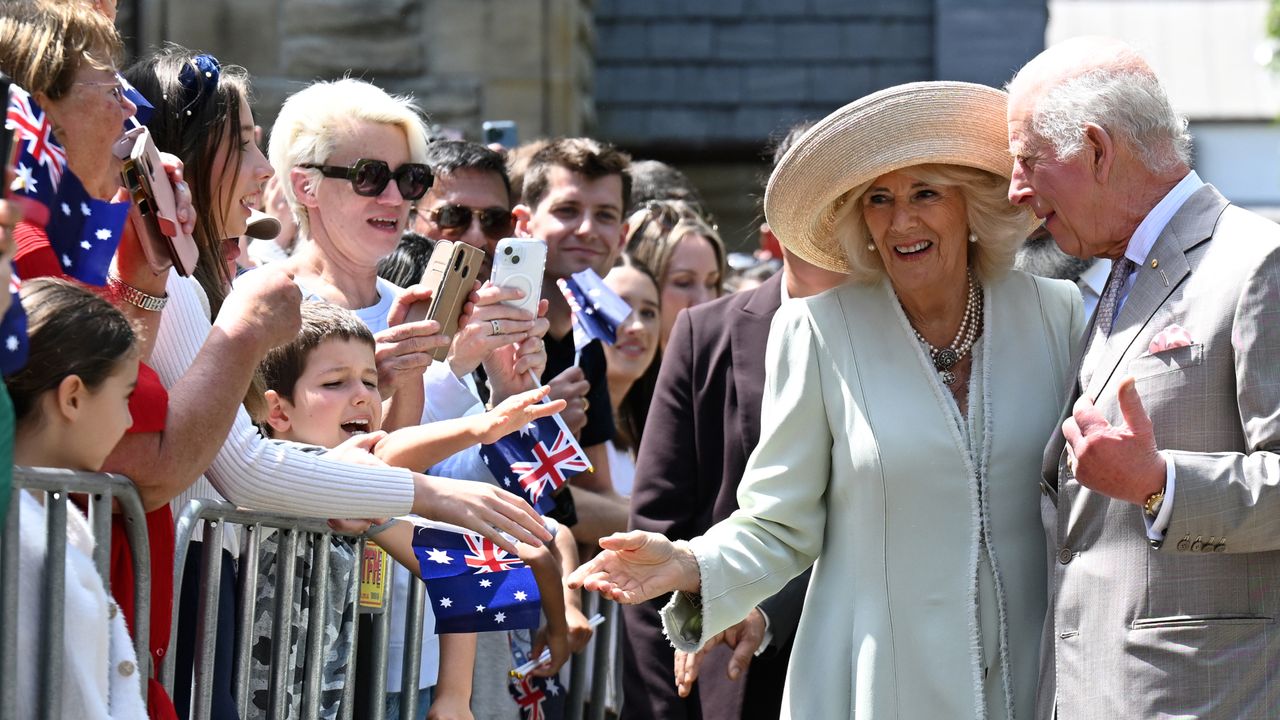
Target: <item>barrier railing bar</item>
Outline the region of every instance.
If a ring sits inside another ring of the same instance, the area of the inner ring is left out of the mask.
[[[585,650],[573,656],[571,662],[570,679],[565,710],[565,720],[581,720],[583,713],[583,699],[585,692],[586,667]],[[582,606],[585,617],[592,617],[596,610],[596,594],[579,592],[581,597],[585,595]]]
[[[194,685],[191,695],[195,703],[193,717],[197,720],[210,720],[212,712],[213,680],[216,650],[216,629],[218,625],[219,596],[221,580],[222,540],[223,532],[220,522],[206,519],[202,545],[201,589],[197,605],[197,623],[194,668]]]
[[[351,720],[354,716],[355,692],[355,674],[357,650],[359,641],[360,616],[359,607],[360,588],[363,569],[363,558],[367,540],[361,538],[355,548],[355,576],[349,601],[355,611],[352,626],[352,636],[345,663],[347,670],[347,682],[344,683],[339,714],[340,720]]]
[[[0,677],[11,679],[0,684],[0,720],[17,720],[17,696],[16,683],[18,659],[17,654],[17,627],[19,579],[19,494],[22,490],[15,487],[10,495],[3,533],[4,541],[0,549],[0,650]]]
[[[238,595],[241,616],[250,620],[237,624],[236,656],[239,660],[236,665],[233,681],[233,690],[239,717],[249,717],[249,664],[248,660],[251,656],[253,637],[253,624],[252,619],[256,617],[256,608],[259,560],[258,556],[261,527],[257,525],[245,526],[245,540],[238,567],[239,582]]]
[[[400,718],[413,718],[417,717],[421,655],[421,639],[424,620],[426,592],[424,583],[413,577],[408,584],[409,589],[406,598],[406,611],[405,632],[400,691]],[[416,637],[419,642],[413,642]]]
[[[386,659],[388,654],[390,617],[393,600],[392,593],[387,593],[382,613],[375,614],[372,621],[371,654],[372,658],[383,658],[384,662],[373,662],[369,676],[371,688],[369,695],[370,706],[363,717],[373,720],[385,720],[387,669]]]
[[[307,626],[308,630],[304,671],[302,718],[318,717],[319,700],[322,692],[322,672],[325,656],[323,644],[327,622],[326,613],[329,604],[328,591],[330,547],[330,534],[311,536],[312,568],[310,579],[311,598]]]
[[[46,495],[45,504],[47,526],[44,595],[46,599],[44,621],[41,629],[40,672],[37,687],[44,702],[41,715],[45,720],[54,720],[62,717],[61,712],[62,693],[59,688],[62,675],[65,621],[65,586],[67,495],[65,491],[56,490]]]
[[[95,540],[93,559],[103,584],[104,590],[108,595],[112,594],[110,582],[111,528],[112,503],[110,494],[98,492],[90,496],[88,517],[90,521],[92,534]]]
[[[274,607],[272,622],[272,663],[267,716],[270,720],[283,720],[288,714],[288,689],[293,669],[288,661],[294,631],[291,615],[297,554],[297,533],[292,529],[282,529],[277,558],[277,580],[275,588]]]
[[[597,602],[598,611],[604,616],[605,622],[595,633],[592,640],[595,646],[593,657],[592,685],[590,695],[590,711],[587,720],[604,720],[605,716],[607,691],[611,674],[608,666],[610,655],[610,639],[617,621],[618,608],[616,603],[608,599],[600,598]]]

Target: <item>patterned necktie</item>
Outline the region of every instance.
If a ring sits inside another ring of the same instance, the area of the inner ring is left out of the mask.
[[[1111,271],[1099,300],[1096,310],[1096,320],[1093,334],[1090,336],[1081,366],[1080,382],[1082,391],[1088,388],[1093,371],[1103,352],[1112,329],[1120,299],[1129,276],[1137,265],[1127,257],[1123,257],[1113,262]]]

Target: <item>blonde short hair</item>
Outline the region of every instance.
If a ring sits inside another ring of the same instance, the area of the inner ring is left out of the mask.
[[[271,132],[268,155],[276,174],[287,181],[283,183],[284,193],[298,225],[299,237],[309,237],[309,224],[306,210],[299,202],[292,185],[287,179],[294,168],[304,164],[325,164],[334,151],[339,135],[359,122],[393,125],[404,131],[409,148],[411,162],[425,163],[428,132],[423,118],[409,97],[390,94],[375,85],[352,77],[334,81],[319,81],[290,96],[281,108]],[[315,182],[321,177],[319,170],[308,169]]]
[[[959,165],[926,164],[904,168],[901,172],[925,183],[959,188],[965,200],[968,231],[976,235],[977,241],[971,244],[969,256],[970,265],[981,280],[992,280],[1006,273],[1012,266],[1017,249],[1024,242],[1031,227],[1030,212],[1023,207],[1012,205],[1007,198],[1007,179],[986,171]],[[848,260],[850,278],[853,282],[868,284],[875,282],[884,274],[884,264],[878,252],[867,248],[870,237],[862,212],[862,198],[873,183],[873,179],[848,191],[837,204],[832,223],[836,237]]]

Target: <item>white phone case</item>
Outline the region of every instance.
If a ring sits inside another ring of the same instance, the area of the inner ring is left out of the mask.
[[[522,290],[525,294],[521,300],[504,302],[509,306],[523,309],[536,316],[541,293],[546,255],[546,244],[535,238],[505,238],[498,243],[492,265],[491,281],[493,285],[501,287],[513,287]]]

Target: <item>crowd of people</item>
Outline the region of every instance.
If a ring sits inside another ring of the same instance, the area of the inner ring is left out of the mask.
[[[0,209],[0,266],[19,282],[28,356],[3,375],[14,465],[118,473],[133,481],[147,516],[150,656],[139,664],[130,637],[138,606],[123,515],[113,518],[109,585],[94,568],[94,538],[80,509],[69,507],[62,677],[39,687],[34,662],[18,665],[17,716],[34,717],[52,686],[66,718],[189,718],[199,633],[214,638],[210,718],[266,714],[278,643],[287,643],[288,716],[302,713],[307,625],[324,624],[319,717],[338,718],[350,684],[362,704],[374,681],[384,681],[386,718],[527,718],[509,693],[514,647],[550,657],[531,672],[552,687],[572,655],[604,655],[606,711],[628,720],[772,718],[1272,718],[1280,707],[1279,642],[1269,630],[1280,607],[1279,383],[1276,376],[1280,227],[1229,203],[1190,168],[1190,139],[1151,68],[1127,45],[1098,37],[1063,42],[1034,58],[1003,89],[941,80],[886,88],[781,134],[773,151],[757,254],[730,253],[696,188],[675,168],[588,137],[546,138],[511,149],[431,136],[429,98],[403,98],[358,78],[313,82],[287,98],[270,128],[256,127],[249,71],[199,51],[168,44],[123,68],[112,2],[82,0],[0,1],[0,68],[43,115],[64,179],[76,178],[93,202],[128,216],[101,281],[89,280],[60,248],[66,228],[20,199],[34,190],[28,167],[7,167]],[[361,560],[349,536],[367,536],[393,558],[389,659],[403,655],[409,590],[424,572],[414,548],[415,517],[479,534],[532,569],[542,602],[537,632],[440,633],[426,613],[417,678],[371,674],[348,579]],[[246,565],[242,533],[229,523],[196,535],[175,589],[175,517],[193,499],[330,523],[340,534],[298,562],[288,638],[263,617],[250,618],[251,658],[235,657],[242,573],[255,572],[259,608],[276,594],[288,546],[267,532]],[[592,469],[574,476],[544,512],[499,484],[481,449],[556,415]],[[122,185],[121,135],[146,127],[175,196],[175,227],[195,238],[193,268],[157,264],[143,208]],[[46,600],[39,595],[48,535],[42,493],[18,491],[11,514],[21,531],[17,653],[35,658]],[[434,298],[422,281],[439,242],[466,243],[485,254],[453,332],[416,311]],[[591,270],[630,308],[611,343],[576,336],[576,305],[557,283]],[[500,240],[516,237],[545,244],[545,274],[535,312],[519,306],[526,291],[489,282]],[[598,629],[584,610],[584,589],[624,604],[618,620]],[[198,619],[203,572],[219,573],[216,629]],[[172,697],[153,675],[170,652],[178,667]],[[309,564],[323,550],[332,573],[325,588],[314,587]],[[247,665],[249,708],[237,708],[233,669]],[[153,671],[144,695],[133,672]]]

